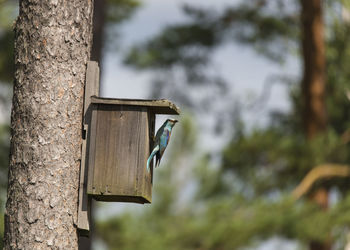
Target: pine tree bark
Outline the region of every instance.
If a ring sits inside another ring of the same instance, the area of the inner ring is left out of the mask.
[[[322,0],[300,0],[301,4],[302,46],[304,70],[302,82],[303,122],[305,135],[310,141],[319,134],[325,131],[327,127],[327,122],[325,98],[325,74],[326,70],[325,57],[324,30],[322,7]],[[310,195],[310,199],[319,205],[321,209],[327,210],[328,206],[328,190],[324,188],[320,188]],[[331,250],[331,244],[329,239],[325,239],[324,241],[311,241],[309,245],[310,250]]]
[[[11,130],[12,134],[8,189],[5,220],[5,232],[4,249],[78,249],[78,238],[76,226],[78,197],[79,171],[81,155],[81,141],[83,99],[86,65],[90,55],[91,44],[93,0],[54,0],[50,1],[32,0],[21,0],[19,14],[15,28],[15,77],[13,103],[11,118]]]

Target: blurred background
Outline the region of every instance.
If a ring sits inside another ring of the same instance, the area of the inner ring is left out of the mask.
[[[92,249],[159,250],[197,249],[202,250],[250,249],[269,250],[295,250],[299,249],[322,250],[350,249],[350,198],[349,194],[350,158],[350,82],[350,3],[345,0],[221,0],[211,1],[189,0],[95,0],[94,31],[92,59],[99,62],[102,70],[101,96],[120,98],[168,98],[181,107],[182,113],[160,167],[155,171],[152,205],[95,203]],[[0,0],[0,191],[1,213],[4,212],[10,132],[9,126],[13,77],[13,38],[12,26],[18,12],[18,2],[14,0]],[[157,123],[158,128],[167,117],[159,116]],[[3,236],[3,225],[0,230]]]

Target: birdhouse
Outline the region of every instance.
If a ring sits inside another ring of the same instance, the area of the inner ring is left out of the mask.
[[[99,98],[99,67],[97,62],[88,61],[87,65],[84,104],[82,154],[80,172],[78,215],[77,225],[80,236],[88,236],[90,231],[91,199],[102,201],[150,203],[152,198],[152,186],[153,168],[151,164],[151,172],[146,171],[147,160],[153,148],[155,129],[155,119],[157,114],[179,115],[179,110],[174,104],[167,100],[144,100]]]
[[[111,201],[145,203],[150,203],[152,198],[152,171],[148,172],[146,168],[146,164],[153,147],[153,141],[155,130],[155,116],[158,114],[179,114],[178,108],[168,100],[148,100],[118,99],[100,98],[92,95],[91,100],[91,122],[89,132],[89,149],[88,178],[87,193],[97,200],[102,201]]]

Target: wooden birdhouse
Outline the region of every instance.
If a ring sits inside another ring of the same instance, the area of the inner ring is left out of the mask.
[[[91,198],[101,201],[145,203],[150,203],[152,199],[152,188],[153,166],[151,166],[151,173],[146,170],[147,160],[153,148],[155,129],[155,119],[157,114],[179,115],[179,110],[174,104],[167,100],[144,100],[99,98],[99,68],[97,62],[89,61],[87,67],[85,91],[82,155],[80,174],[78,218],[77,225],[81,236],[88,236],[90,227],[90,204]]]
[[[156,114],[179,114],[177,107],[167,100],[146,100],[114,99],[100,98],[93,96],[91,99],[92,111],[89,140],[89,161],[87,193],[97,200],[102,201],[137,202],[138,203],[150,203],[152,196],[152,173],[147,171],[146,166],[147,160],[153,148],[153,141],[155,129],[155,118]]]

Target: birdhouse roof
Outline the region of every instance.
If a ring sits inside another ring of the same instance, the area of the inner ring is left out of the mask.
[[[119,99],[109,98],[103,98],[95,96],[91,96],[91,103],[97,104],[116,105],[135,106],[146,107],[156,114],[167,114],[178,115],[180,114],[180,110],[175,104],[170,101],[166,99],[160,99],[156,100],[152,99],[123,99],[117,98]]]

